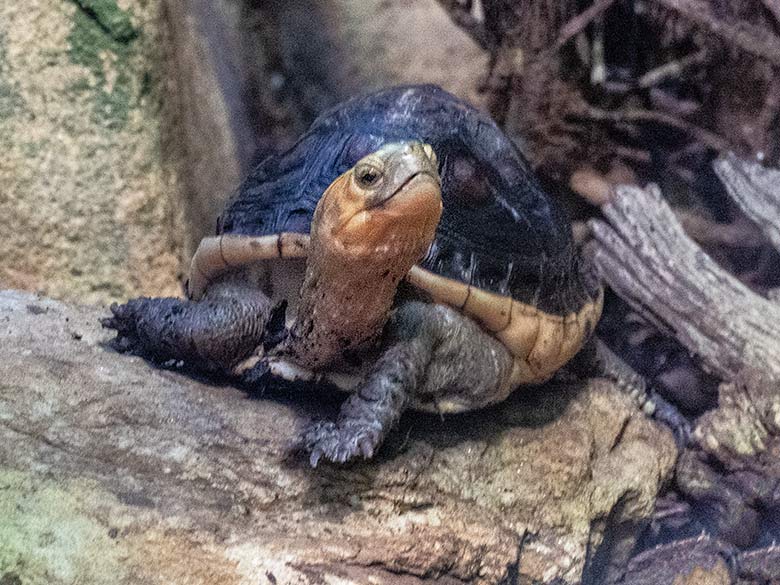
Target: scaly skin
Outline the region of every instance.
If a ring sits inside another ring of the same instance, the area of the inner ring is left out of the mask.
[[[310,463],[315,467],[322,458],[341,463],[360,457],[371,458],[389,431],[395,426],[404,410],[411,406],[428,410],[440,402],[467,404],[472,408],[480,408],[504,399],[506,386],[511,376],[513,357],[497,339],[484,331],[471,319],[446,306],[409,300],[394,311],[386,329],[384,351],[365,380],[343,405],[336,422],[324,422],[313,425],[302,436],[302,445],[310,454]],[[458,410],[442,404],[442,410]]]
[[[195,302],[174,298],[138,298],[121,305],[111,305],[112,316],[101,320],[103,326],[118,331],[113,345],[121,351],[137,353],[160,363],[172,360],[181,361],[205,372],[226,372],[253,352],[267,334],[266,328],[272,315],[272,305],[267,296],[237,279],[227,279],[213,284],[201,301]]]

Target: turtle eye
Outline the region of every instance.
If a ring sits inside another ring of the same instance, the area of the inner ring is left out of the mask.
[[[376,186],[380,181],[382,177],[382,172],[377,168],[371,165],[362,165],[357,168],[355,174],[357,182],[362,188],[371,188]]]

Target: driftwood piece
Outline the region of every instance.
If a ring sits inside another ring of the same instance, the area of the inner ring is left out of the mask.
[[[214,583],[304,585],[317,583],[419,585],[423,583],[448,585],[579,581],[589,555],[624,566],[637,531],[651,512],[657,491],[668,480],[676,454],[670,434],[646,419],[618,389],[604,381],[526,391],[490,411],[446,418],[411,413],[374,461],[343,467],[323,465],[312,471],[305,458],[289,455],[288,446],[311,418],[329,415],[337,397],[306,393],[263,397],[198,381],[174,372],[155,369],[139,358],[118,354],[103,347],[110,335],[97,324],[106,309],[71,306],[22,293],[1,292],[0,307],[0,583]],[[606,531],[620,537],[607,548],[601,545]]]
[[[780,170],[762,167],[759,163],[742,161],[733,154],[729,154],[714,163],[714,169],[717,175],[726,187],[729,194],[746,216],[756,224],[776,249],[780,252]]]
[[[588,254],[609,285],[639,312],[679,339],[690,351],[698,356],[709,371],[733,381],[746,367],[768,372],[774,376],[780,376],[780,305],[757,295],[721,268],[689,238],[656,186],[651,185],[644,189],[628,186],[616,187],[614,199],[602,209],[610,225],[602,221],[592,221],[591,227],[595,240],[589,245]]]

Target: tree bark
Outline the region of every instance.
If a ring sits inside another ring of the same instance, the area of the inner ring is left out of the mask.
[[[742,161],[732,153],[714,162],[714,169],[717,175],[726,187],[729,194],[747,217],[753,221],[770,241],[776,250],[780,251],[780,170],[762,167],[759,163]]]

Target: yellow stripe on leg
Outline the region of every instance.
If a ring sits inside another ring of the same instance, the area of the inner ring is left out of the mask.
[[[309,243],[309,236],[305,234],[284,233],[257,237],[227,234],[202,239],[191,261],[190,279],[188,285],[188,296],[194,300],[200,299],[208,286],[214,279],[232,269],[245,267],[257,262],[279,258],[297,258],[306,257]]]

